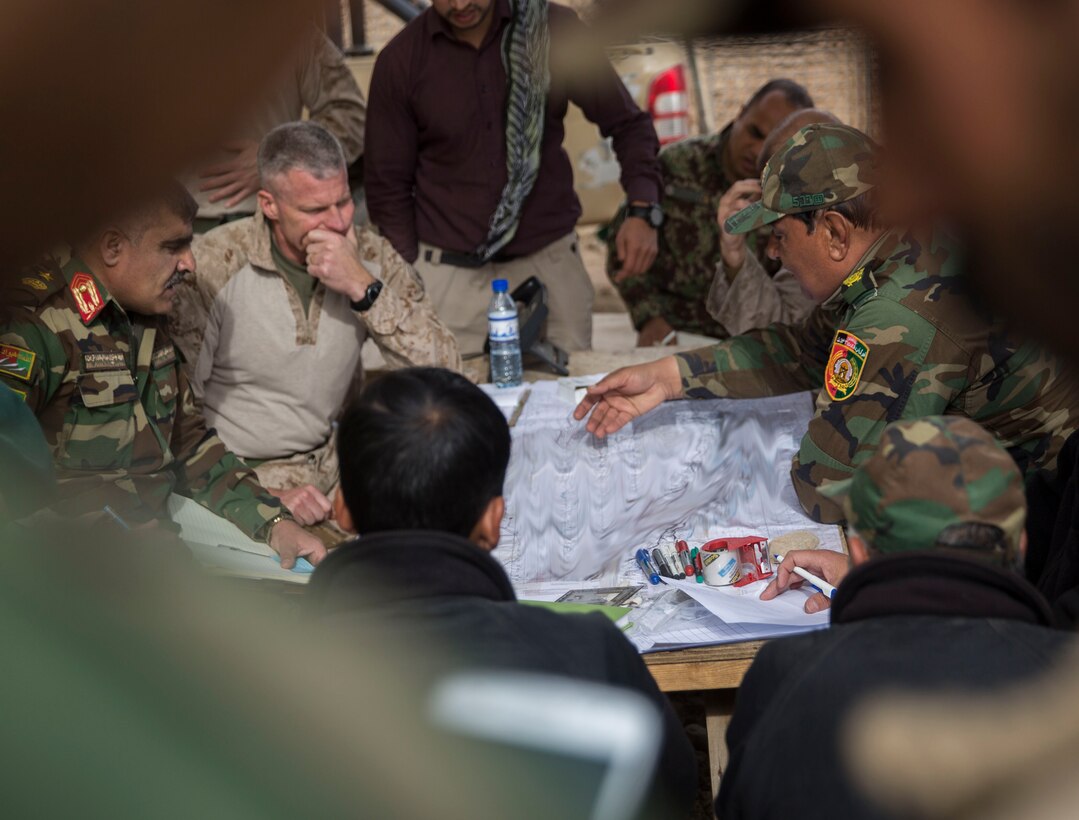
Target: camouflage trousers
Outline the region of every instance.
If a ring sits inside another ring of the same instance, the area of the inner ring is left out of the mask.
[[[309,452],[296,454],[284,458],[268,460],[254,467],[260,483],[265,487],[275,489],[292,489],[309,483],[332,499],[339,481],[339,469],[336,448],[336,432],[334,431],[325,444]]]
[[[510,291],[534,275],[546,286],[549,311],[546,338],[567,351],[591,349],[593,286],[580,255],[576,233],[571,233],[534,253],[504,262],[491,262],[479,268],[459,267],[441,262],[439,249],[421,242],[414,267],[421,277],[438,315],[456,336],[462,354],[481,352],[487,336],[487,307],[492,295],[491,284],[495,279],[507,279]],[[428,251],[432,260],[424,258]]]
[[[326,443],[314,450],[279,459],[269,460],[253,468],[262,486],[276,490],[296,488],[308,484],[313,485],[332,501],[337,492],[339,481],[339,469],[336,448],[336,431],[334,431]],[[305,528],[324,542],[328,548],[333,548],[351,536],[338,527],[336,521],[331,519]]]

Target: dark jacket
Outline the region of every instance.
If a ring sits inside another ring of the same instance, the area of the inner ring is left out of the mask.
[[[509,580],[498,561],[462,537],[433,531],[399,531],[366,536],[334,550],[314,572],[307,590],[307,611],[324,628],[346,630],[359,651],[371,651],[374,657],[385,646],[408,650],[410,670],[418,677],[415,697],[423,698],[430,686],[451,672],[481,668],[547,673],[620,686],[645,694],[663,713],[665,735],[651,805],[665,805],[664,816],[684,817],[697,792],[697,766],[694,751],[666,696],[661,693],[638,653],[608,618],[600,614],[562,614],[518,603]]]
[[[744,818],[890,818],[853,787],[839,743],[846,716],[864,699],[884,689],[933,692],[990,690],[1041,673],[1072,640],[1069,635],[1049,628],[1051,613],[1042,595],[1021,578],[972,559],[922,552],[879,557],[853,570],[839,587],[833,604],[831,629],[772,642],[762,648],[742,683],[727,736],[731,762],[723,777],[715,811],[721,820]]]
[[[1029,542],[1026,560],[1027,577],[1047,599],[1053,608],[1057,626],[1074,630],[1079,627],[1079,432],[1068,437],[1057,459],[1055,470],[1043,470],[1033,476],[1027,486],[1028,515],[1026,525]]]

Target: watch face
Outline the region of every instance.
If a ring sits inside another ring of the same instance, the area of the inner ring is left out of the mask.
[[[655,228],[661,227],[664,221],[664,215],[661,208],[657,203],[649,208],[648,222]]]

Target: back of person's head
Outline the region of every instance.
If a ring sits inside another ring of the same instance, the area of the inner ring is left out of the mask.
[[[814,106],[814,101],[805,87],[793,80],[785,78],[776,78],[769,81],[756,90],[744,106],[746,110],[772,92],[781,92],[791,107],[796,108],[810,108]]]
[[[304,170],[318,179],[323,179],[348,170],[343,148],[337,138],[322,125],[308,120],[285,123],[276,127],[266,134],[260,145],[257,158],[260,180],[263,187],[272,187],[272,179],[293,169]]]
[[[805,126],[818,123],[841,124],[839,119],[832,113],[822,109],[812,107],[795,110],[777,125],[767,136],[763,142],[758,160],[758,173],[762,173],[767,162],[780,146],[787,142],[791,137]]]
[[[164,215],[176,216],[185,223],[192,224],[198,212],[198,203],[185,187],[174,179],[169,179],[150,193],[134,202],[122,213],[96,227],[88,233],[71,241],[72,248],[76,254],[80,254],[96,243],[104,232],[112,228],[120,229],[134,244],[139,244],[145,232],[160,221]]]
[[[340,466],[340,492],[359,533],[413,529],[442,531],[468,537],[492,499],[501,497],[510,453],[510,432],[503,414],[485,393],[462,376],[441,368],[410,368],[391,372],[369,383],[345,413],[339,427],[337,444]]]
[[[978,557],[1008,568],[1020,564],[1026,507],[1022,474],[1013,459],[989,432],[965,416],[940,416],[893,423],[884,430],[878,449],[855,471],[845,491],[843,506],[849,524],[866,543],[872,554],[932,549]]]

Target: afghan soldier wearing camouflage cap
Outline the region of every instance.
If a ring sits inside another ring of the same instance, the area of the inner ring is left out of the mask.
[[[664,217],[659,231],[657,257],[645,272],[630,277],[622,269],[614,238],[626,214],[623,206],[607,228],[607,270],[629,310],[641,347],[662,339],[673,329],[719,338],[778,321],[804,317],[808,309],[797,312],[804,301],[796,285],[788,290],[796,312],[776,315],[774,304],[762,311],[756,290],[778,270],[764,257],[766,234],[749,237],[750,253],[763,261],[730,291],[731,308],[724,318],[729,322],[736,315],[741,326],[732,330],[711,315],[705,304],[720,260],[720,230],[716,220],[717,206],[731,187],[752,183],[759,175],[759,149],[772,130],[793,112],[811,107],[814,102],[804,87],[792,80],[776,79],[762,85],[742,107],[736,118],[717,133],[679,141],[660,150],[659,158],[664,182],[661,206]]]
[[[876,449],[883,428],[892,421],[946,413],[967,415],[1000,438],[1026,475],[1039,468],[1054,469],[1058,450],[1077,426],[1079,384],[1057,358],[972,306],[956,246],[946,237],[881,226],[872,200],[879,171],[876,146],[861,131],[842,125],[810,125],[798,132],[767,164],[762,179],[762,199],[729,219],[729,230],[746,232],[771,223],[777,256],[820,306],[800,325],[772,325],[699,350],[613,373],[592,388],[574,413],[579,420],[592,411],[587,428],[601,438],[665,400],[680,398],[749,398],[818,390],[815,413],[792,466],[792,481],[803,507],[816,521],[837,522],[844,517],[838,505],[819,491],[828,484],[843,480]]]
[[[872,804],[847,776],[844,732],[853,722],[858,705],[887,690],[984,692],[1042,674],[1073,648],[1073,635],[1053,628],[1048,602],[1017,572],[1024,547],[1025,500],[1022,475],[1016,463],[990,433],[968,418],[953,415],[898,422],[887,427],[874,454],[858,467],[846,486],[836,488],[852,527],[849,545],[853,569],[848,570],[846,555],[824,549],[788,553],[762,598],[769,599],[798,580],[792,569],[799,565],[837,585],[829,629],[768,643],[757,656],[743,682],[727,736],[731,756],[716,804],[716,815],[724,818],[847,817],[893,817]],[[775,771],[782,771],[799,784],[797,789],[775,789]]]
[[[326,552],[320,540],[305,532],[205,424],[197,409],[176,349],[166,331],[163,317],[172,307],[176,285],[194,268],[191,246],[195,201],[176,183],[165,194],[78,243],[68,264],[43,266],[2,297],[11,309],[0,332],[0,380],[22,397],[38,418],[55,463],[57,484],[56,511],[67,516],[109,521],[117,517],[127,527],[167,520],[167,498],[174,491],[187,495],[278,551],[286,569],[301,555],[316,564]]]

